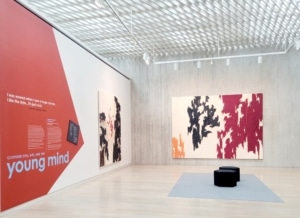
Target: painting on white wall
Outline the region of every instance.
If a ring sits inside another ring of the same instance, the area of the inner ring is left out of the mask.
[[[117,97],[101,91],[98,91],[98,106],[99,122],[98,120],[99,126],[99,146],[98,144],[99,152],[99,165],[100,167],[109,165],[110,164],[121,161],[121,105]]]
[[[229,159],[263,159],[263,93],[256,93],[254,94],[244,94],[226,95],[204,96],[178,97],[172,98],[172,154],[173,158],[206,158]]]

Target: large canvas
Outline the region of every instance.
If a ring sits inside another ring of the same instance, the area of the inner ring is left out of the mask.
[[[230,159],[263,159],[263,96],[261,92],[256,94],[245,94],[227,95],[205,96],[178,97],[172,98],[172,154],[173,158],[207,158]]]
[[[106,93],[99,90],[99,146],[98,144],[99,151],[100,161],[99,163],[100,167],[108,165],[116,162],[121,161],[121,106],[119,101],[117,97]]]

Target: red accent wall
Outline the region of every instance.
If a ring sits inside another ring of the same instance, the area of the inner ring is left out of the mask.
[[[41,196],[46,195],[83,144],[83,139],[81,134],[76,135],[76,130],[80,127],[77,118],[54,36],[52,27],[12,0],[0,0],[0,106],[0,132],[1,178],[1,211],[6,210],[20,204]],[[79,125],[69,129],[69,121]],[[68,133],[72,140],[67,140]]]

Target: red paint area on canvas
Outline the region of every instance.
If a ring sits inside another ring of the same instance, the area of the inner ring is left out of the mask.
[[[258,94],[251,94],[251,100],[243,100],[243,95],[225,95],[221,96],[224,106],[222,112],[225,118],[224,130],[218,132],[219,143],[217,146],[217,158],[236,159],[236,153],[238,146],[245,147],[247,141],[247,151],[256,154],[259,160],[260,154],[260,146],[262,143],[262,93]]]

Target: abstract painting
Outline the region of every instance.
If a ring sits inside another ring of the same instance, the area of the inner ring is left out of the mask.
[[[98,144],[100,160],[99,161],[99,165],[100,167],[108,165],[117,162],[121,161],[121,106],[119,101],[117,97],[106,93],[99,90],[99,104],[98,108],[99,108],[98,112],[99,122],[98,120],[99,126],[99,146]]]
[[[172,154],[173,158],[207,158],[230,159],[263,159],[263,96],[261,92],[254,94],[242,94],[226,95],[204,96],[178,97],[172,98]]]

